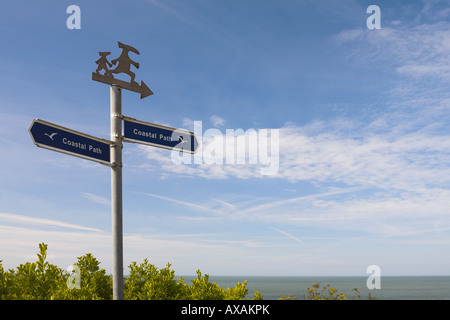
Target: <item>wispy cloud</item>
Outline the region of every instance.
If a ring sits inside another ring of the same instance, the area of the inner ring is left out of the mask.
[[[352,123],[354,128],[349,129],[348,122],[332,122],[323,121],[319,124],[302,126],[289,125],[280,129],[280,149],[279,172],[271,178],[293,181],[315,181],[319,183],[343,183],[350,187],[369,187],[398,188],[403,189],[420,188],[425,185],[445,186],[450,182],[450,169],[446,160],[450,151],[450,135],[441,132],[442,125],[439,116],[444,109],[440,109],[434,119],[429,114],[426,120],[434,120],[435,125],[431,122],[425,123],[413,113],[384,115],[368,124]],[[165,174],[179,176],[192,176],[221,179],[229,177],[244,178],[266,178],[260,174],[258,165],[245,164],[241,165],[231,164],[174,164],[168,156],[155,148],[142,149],[146,156],[157,162]],[[450,101],[444,103],[450,108]]]
[[[254,212],[261,212],[268,209],[274,208],[278,208],[295,203],[302,201],[309,201],[322,198],[329,196],[353,192],[362,189],[360,188],[349,188],[343,189],[335,190],[323,193],[297,197],[274,201],[257,205],[255,205],[240,211],[240,214],[246,214]]]
[[[298,238],[292,235],[287,232],[276,228],[271,228],[274,230],[282,234],[291,239],[292,239],[300,244],[303,244],[303,242]]]
[[[389,102],[379,108],[386,112],[376,111],[369,120],[341,119],[312,122],[302,126],[291,124],[280,128],[280,167],[277,175],[269,177],[292,181],[310,181],[321,184],[334,183],[343,183],[348,186],[372,186],[403,189],[420,188],[425,185],[446,186],[450,170],[446,164],[449,150],[449,134],[445,129],[449,120],[448,80],[450,80],[450,67],[448,61],[450,54],[450,23],[444,19],[420,24],[420,19],[414,23],[385,25],[381,30],[372,31],[362,28],[341,31],[335,38],[335,42],[345,55],[360,68],[369,71],[372,66],[406,77],[387,92],[379,92]],[[260,175],[260,166],[219,164],[184,165],[174,164],[157,150],[145,149],[148,158],[157,161],[164,176],[200,177],[210,179],[226,179],[232,177],[242,179],[267,178]],[[341,7],[342,12],[359,11],[360,6],[353,0],[348,7],[332,0],[327,8]],[[426,2],[422,15],[436,12],[435,3]],[[226,124],[221,117],[214,116],[210,119],[217,128]],[[423,79],[432,81],[433,85],[424,85]],[[192,125],[192,120],[185,119],[186,125]],[[215,143],[224,143],[219,136]]]
[[[183,118],[182,122],[183,128],[187,129],[185,130],[193,131],[194,129],[194,120],[193,120],[189,118],[185,117],[186,118]]]
[[[222,118],[216,115],[214,115],[210,117],[210,120],[214,127],[218,128],[224,126],[226,122],[225,119]]]
[[[221,212],[217,210],[212,209],[208,207],[188,202],[179,200],[174,198],[150,193],[141,193],[143,194],[147,196],[148,196],[164,200],[181,205],[185,207],[191,208],[202,211],[210,212],[216,214],[220,214]]]
[[[110,204],[110,200],[111,199],[100,196],[84,192],[83,195],[84,197],[93,202],[99,204],[110,207],[111,202]]]
[[[78,230],[101,232],[101,230],[93,228],[77,225],[55,220],[32,217],[14,214],[4,213],[0,213],[0,221],[11,223],[16,223],[34,225],[46,226],[55,227],[60,227]]]
[[[178,11],[171,7],[167,5],[162,1],[156,0],[146,0],[150,3],[156,7],[160,9],[164,12],[169,14],[189,24],[192,24],[192,22],[184,15],[178,12]]]
[[[197,31],[208,34],[214,37],[214,39],[219,39],[232,46],[237,48],[247,45],[247,41],[240,39],[240,35],[231,33],[228,29],[220,27],[215,20],[211,19],[208,11],[203,11],[201,7],[194,4],[196,3],[190,3],[182,1],[176,1],[172,2],[157,0],[146,0],[150,3],[164,12],[173,16],[193,28]]]
[[[387,71],[396,71],[401,74],[416,78],[428,76],[446,79],[450,78],[450,69],[447,62],[450,51],[450,23],[444,20],[433,23],[412,25],[388,26],[374,32],[370,32],[361,28],[343,31],[336,36],[337,44],[338,42],[345,51],[346,46],[351,45],[353,51],[348,51],[348,57],[360,66],[376,64],[381,68]]]
[[[383,124],[355,125],[350,129],[341,127],[345,122],[325,122],[301,127],[292,125],[282,129],[280,148],[280,170],[276,178],[294,182],[303,181],[312,183],[324,192],[271,200],[260,198],[249,205],[235,201],[225,201],[217,197],[209,197],[223,206],[218,208],[210,204],[196,204],[157,195],[152,196],[189,207],[200,212],[212,212],[216,215],[198,215],[180,218],[204,222],[219,221],[225,219],[229,221],[254,221],[287,225],[325,227],[336,230],[351,230],[379,236],[392,236],[407,237],[413,234],[436,234],[450,227],[450,220],[447,213],[450,206],[450,168],[448,161],[450,154],[450,136],[435,131],[440,127],[423,127],[412,131],[409,126],[403,127],[401,121],[392,126],[388,121]],[[192,171],[180,170],[184,176],[188,175],[201,176],[195,166]],[[225,170],[223,166],[216,165],[216,169],[238,178],[235,172]],[[247,171],[247,176],[254,173],[244,165],[234,169],[240,171]],[[256,174],[252,177],[256,179],[262,178]],[[204,175],[209,169],[202,168]],[[339,184],[340,188],[331,187]]]
[[[231,258],[234,262],[237,258],[246,266],[254,270],[257,264],[254,260],[258,254],[251,250],[266,246],[263,243],[249,236],[238,239],[235,234],[214,234],[210,233],[198,234],[156,234],[148,235],[136,233],[124,233],[124,266],[129,266],[132,261],[139,262],[148,257],[153,265],[164,267],[169,261],[178,275],[194,274],[197,269],[207,272],[216,263],[223,267],[215,268],[217,274],[241,274],[243,266],[230,263]],[[88,232],[81,230],[71,232],[51,230],[43,230],[37,226],[0,226],[0,257],[5,268],[13,268],[26,261],[35,261],[38,243],[43,242],[48,244],[48,258],[50,262],[64,268],[76,262],[77,257],[90,252],[102,263],[100,267],[106,269],[110,274],[112,261],[111,256],[112,249],[111,234],[102,232]],[[270,262],[271,258],[261,255],[260,259]]]
[[[234,205],[225,201],[214,198],[209,197],[213,200],[221,204],[225,207],[233,211],[237,210],[237,207]]]

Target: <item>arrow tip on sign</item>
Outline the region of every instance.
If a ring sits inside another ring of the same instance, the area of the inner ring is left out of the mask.
[[[196,153],[198,146],[199,146],[197,138],[195,134],[193,136],[194,141],[193,142],[193,148],[192,152],[195,153]]]
[[[153,93],[143,81],[141,80],[140,90],[141,96],[140,94],[140,99],[142,99],[153,94]]]

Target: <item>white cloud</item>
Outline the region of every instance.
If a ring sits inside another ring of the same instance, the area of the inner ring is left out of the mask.
[[[67,228],[71,229],[89,231],[100,232],[101,230],[84,226],[66,223],[65,222],[48,219],[39,218],[33,217],[14,214],[4,213],[0,213],[0,221],[5,222],[14,223],[27,224],[44,226],[59,227]]]
[[[343,48],[351,46],[352,50],[347,52],[349,58],[360,66],[376,65],[380,68],[389,72],[395,70],[400,74],[416,78],[427,77],[436,77],[449,80],[450,76],[450,69],[448,65],[448,57],[450,53],[450,23],[446,21],[431,24],[409,25],[399,25],[390,27],[386,27],[372,32],[361,28],[343,31],[336,36],[337,43]]]
[[[210,198],[213,200],[221,204],[225,207],[229,209],[234,211],[237,210],[236,206],[228,202],[221,200],[213,198]]]
[[[222,118],[216,115],[214,115],[210,117],[210,120],[214,127],[218,128],[224,126],[226,122],[225,119]]]
[[[109,207],[111,205],[110,200],[111,199],[100,196],[84,192],[83,195],[84,197],[93,202],[99,204]]]
[[[332,123],[326,122],[303,126],[288,126],[280,129],[280,149],[279,172],[270,178],[286,179],[292,181],[314,181],[320,183],[343,183],[349,186],[409,189],[420,188],[426,185],[445,186],[450,183],[450,168],[447,160],[450,153],[450,135],[435,133],[432,124],[428,124],[411,132],[409,127],[402,128],[403,122],[389,123],[380,118],[367,125],[355,125],[351,130],[345,121]],[[194,176],[213,179],[221,179],[232,177],[244,179],[253,178],[264,178],[259,171],[260,165],[244,164],[203,164],[174,164],[166,153],[154,148],[142,149],[147,158],[157,162],[164,173],[172,175],[185,176]],[[390,126],[387,132],[386,126]]]
[[[194,120],[193,120],[189,118],[183,118],[182,122],[183,128],[187,129],[185,130],[193,131],[194,129]]]
[[[271,228],[274,230],[282,234],[291,239],[292,239],[300,244],[303,244],[303,242],[298,238],[292,235],[287,232],[276,228]]]
[[[355,133],[323,132],[312,135],[302,133],[302,128],[291,127],[282,129],[280,136],[280,169],[277,177],[294,181],[311,180],[322,182],[341,182],[351,186],[375,186],[383,188],[398,188],[403,189],[418,188],[428,184],[441,186],[449,184],[450,169],[446,161],[450,152],[450,135],[434,135],[418,131],[398,134],[371,131],[364,128],[360,131]]]
[[[272,258],[259,251],[267,248],[267,244],[260,239],[248,235],[224,234],[153,234],[149,235],[136,233],[124,233],[124,262],[125,274],[132,261],[142,262],[147,257],[151,263],[163,268],[169,261],[178,275],[193,275],[198,268],[204,273],[225,274],[242,274],[242,272],[250,274],[256,270],[257,265],[263,261],[265,265],[273,263]],[[71,232],[51,230],[42,230],[38,228],[28,227],[6,226],[0,225],[0,257],[5,268],[13,268],[26,261],[35,261],[39,243],[43,242],[48,244],[48,260],[59,267],[64,268],[74,263],[78,257],[87,253],[92,253],[101,263],[100,267],[111,273],[112,253],[112,239],[110,233],[100,232],[96,233],[80,230]],[[234,263],[238,258],[241,264]]]
[[[250,203],[213,198],[214,202],[224,204],[219,207],[207,202],[186,204],[179,203],[194,208],[199,205],[202,209],[194,216],[179,216],[185,220],[191,220],[199,223],[217,221],[254,221],[280,225],[306,226],[355,231],[376,236],[405,237],[416,235],[420,238],[434,238],[436,234],[450,229],[448,210],[450,206],[450,164],[450,136],[442,130],[440,121],[443,108],[431,107],[427,111],[435,114],[422,115],[422,110],[406,113],[397,111],[383,114],[368,123],[345,120],[316,121],[302,126],[290,124],[280,129],[280,166],[278,174],[269,178],[297,182],[302,181],[310,183],[318,190],[324,190],[315,194],[293,196],[289,198],[271,199],[260,198]],[[254,165],[174,165],[166,154],[162,155],[153,150],[145,150],[147,155],[158,162],[162,171],[169,176],[217,179],[229,178],[248,179],[268,179],[261,175]],[[161,199],[175,202],[164,196],[157,196]],[[217,215],[201,214],[210,211]],[[440,101],[442,106],[449,101]]]
[[[159,195],[148,193],[143,193],[144,195],[152,197],[161,199],[175,203],[181,205],[185,207],[197,209],[197,210],[210,212],[215,213],[221,213],[208,207],[183,201],[178,200],[174,198]]]
[[[192,24],[190,20],[188,19],[187,19],[186,15],[180,14],[178,11],[171,7],[165,4],[161,1],[155,0],[146,0],[150,3],[156,7],[160,9],[164,12],[174,16],[179,19],[189,24]]]
[[[404,24],[373,31],[362,28],[344,31],[336,36],[336,41],[358,66],[373,65],[409,77],[387,92],[379,93],[389,100],[384,113],[373,114],[371,120],[364,122],[343,118],[324,121],[316,121],[300,126],[289,124],[280,129],[280,157],[278,174],[270,177],[292,181],[307,181],[325,186],[331,183],[340,183],[352,187],[373,187],[391,189],[414,190],[432,186],[440,188],[449,186],[450,168],[448,164],[450,149],[450,137],[447,130],[450,112],[450,101],[447,97],[450,69],[448,61],[450,54],[450,23],[446,21],[427,24]],[[185,165],[172,163],[167,155],[148,148],[145,153],[149,159],[156,160],[165,176],[201,177],[211,179],[224,179],[232,177],[241,179],[266,178],[260,174],[261,165],[218,164],[199,164]],[[423,77],[433,81],[431,85],[409,81]],[[211,120],[217,127],[225,124],[220,117],[213,116]],[[210,142],[220,145],[226,136],[221,136]]]

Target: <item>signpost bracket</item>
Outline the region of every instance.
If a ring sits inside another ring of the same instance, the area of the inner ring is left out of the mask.
[[[112,168],[117,167],[123,167],[123,163],[119,163],[113,162],[111,163],[111,167],[114,167]]]

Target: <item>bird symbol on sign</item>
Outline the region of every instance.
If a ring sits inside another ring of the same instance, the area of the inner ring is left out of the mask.
[[[185,141],[183,137],[184,136],[179,136],[179,139],[180,143],[188,143],[188,141]]]
[[[53,138],[56,134],[57,136],[57,133],[47,134],[49,133],[44,133],[44,135],[47,135],[52,141],[53,139]]]

